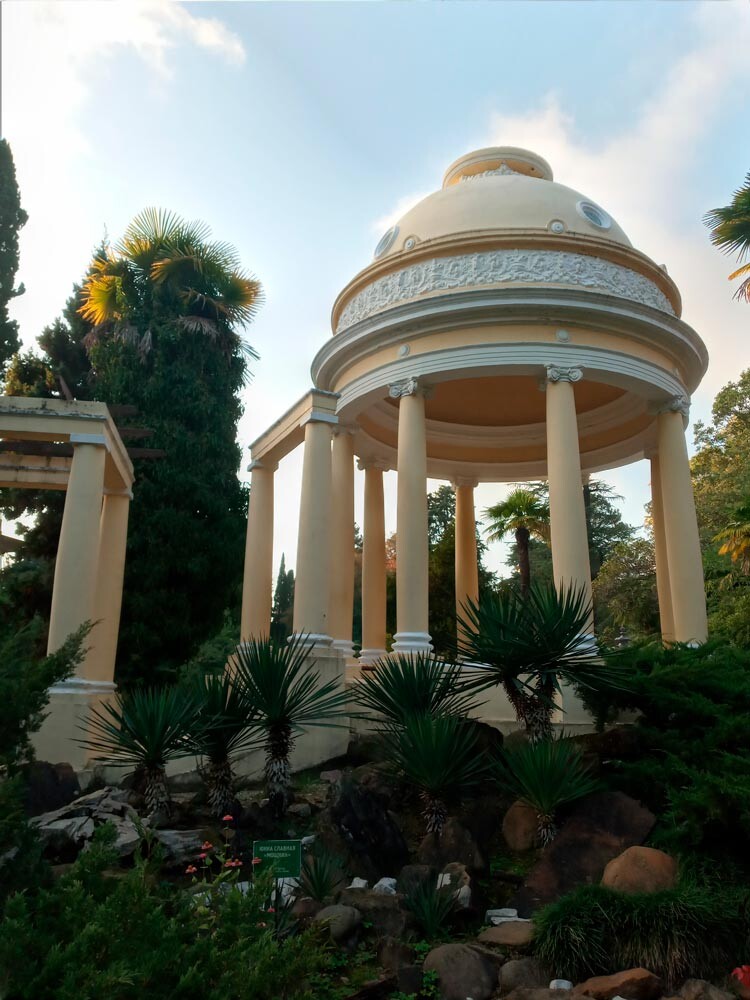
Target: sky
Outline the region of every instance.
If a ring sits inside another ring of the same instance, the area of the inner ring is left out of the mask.
[[[697,2],[392,2],[198,2],[94,0],[6,0],[2,4],[2,135],[11,142],[28,223],[22,232],[19,276],[28,290],[13,307],[26,347],[60,311],[105,231],[116,239],[137,212],[152,204],[210,224],[216,238],[233,243],[265,289],[265,304],[245,336],[261,355],[245,393],[239,439],[244,448],[309,388],[311,359],[330,334],[330,310],[338,291],[369,261],[380,234],[414,203],[438,187],[447,164],[472,149],[495,144],[525,146],[547,158],[557,179],[599,203],[621,224],[636,247],[667,268],[683,293],[683,318],[701,334],[711,354],[710,369],[694,398],[691,419],[707,419],[715,391],[750,365],[749,306],[734,301],[727,278],[733,263],[712,247],[701,219],[706,210],[728,202],[750,167],[750,5],[744,0]],[[284,459],[276,476],[275,561],[295,562],[301,457],[300,450]],[[641,526],[649,493],[648,463],[642,462],[605,474],[618,491],[625,520]],[[501,498],[507,488],[485,483],[475,491],[478,511]],[[386,530],[395,526],[395,472],[386,473]],[[487,565],[507,575],[505,546],[493,544]],[[357,473],[355,517],[362,520],[362,474]]]

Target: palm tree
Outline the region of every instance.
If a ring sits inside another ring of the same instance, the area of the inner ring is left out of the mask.
[[[257,278],[242,272],[235,249],[228,244],[210,241],[210,228],[201,222],[187,222],[170,212],[149,207],[133,219],[120,242],[113,247],[106,245],[95,257],[82,291],[83,304],[78,312],[99,328],[105,326],[118,337],[135,343],[143,354],[148,353],[161,321],[168,318],[186,331],[203,333],[229,351],[243,346],[236,328],[250,322],[261,302],[262,292]],[[249,347],[243,347],[247,354],[257,357]]]
[[[711,242],[726,253],[737,253],[740,263],[750,254],[750,173],[748,173],[743,186],[736,190],[729,205],[711,210],[704,217],[705,224],[711,229]],[[750,303],[750,260],[729,275],[729,280],[741,278],[741,282],[735,293],[735,297]]]
[[[499,683],[504,689],[520,723],[526,728],[532,741],[550,738],[552,713],[562,681],[592,689],[620,683],[619,668],[604,663],[590,634],[591,604],[584,588],[573,586],[533,585],[525,596],[514,586],[506,586],[499,593],[483,595],[479,603],[469,602],[459,633],[459,654],[476,664],[479,674],[478,688],[482,690]]]
[[[419,791],[427,833],[441,834],[448,812],[448,802],[466,789],[477,784],[487,775],[490,762],[483,759],[478,749],[476,732],[466,727],[460,718],[449,716],[433,716],[422,714],[407,718],[402,726],[392,727],[384,734],[388,765],[400,773],[404,780]]]
[[[735,519],[724,529],[715,536],[713,540],[724,542],[718,550],[720,555],[730,555],[733,563],[738,563],[742,573],[746,575],[750,574],[750,501],[737,508],[735,515]]]
[[[299,734],[309,727],[328,727],[344,725],[343,718],[347,717],[347,695],[336,678],[321,684],[319,673],[309,658],[309,646],[302,635],[288,642],[278,642],[270,638],[250,639],[240,644],[234,654],[235,666],[234,678],[248,707],[248,720],[262,735],[265,758],[264,773],[268,797],[275,812],[280,816],[286,808],[290,799],[291,772],[290,757]]]
[[[460,665],[425,654],[393,654],[380,660],[372,671],[364,673],[353,689],[353,698],[357,704],[375,715],[376,721],[387,726],[402,726],[410,716],[425,714],[464,717],[476,706],[474,695],[469,693],[466,682],[462,680],[462,669]]]
[[[515,797],[535,810],[538,818],[538,841],[545,847],[556,835],[555,813],[559,807],[592,793],[600,788],[600,783],[591,773],[578,748],[564,739],[547,740],[531,743],[503,752],[499,768],[500,781]]]
[[[79,741],[81,746],[91,751],[102,761],[113,766],[126,766],[145,778],[145,800],[149,813],[162,808],[168,815],[172,809],[166,777],[166,763],[193,754],[193,740],[198,727],[198,707],[192,695],[183,689],[175,687],[158,688],[139,688],[117,698],[114,704],[106,704],[92,710],[88,723],[78,727],[89,734],[87,739]]]
[[[235,797],[235,778],[231,759],[258,746],[259,740],[258,731],[250,722],[248,705],[241,687],[234,683],[228,671],[217,674],[211,673],[200,675],[190,683],[190,690],[197,706],[197,728],[192,740],[195,752],[205,759],[206,766],[203,772],[207,787],[209,807],[214,815],[219,818],[232,811]]]
[[[547,542],[549,535],[549,505],[532,489],[520,487],[515,489],[503,500],[485,510],[484,515],[490,522],[486,530],[488,541],[500,541],[509,533],[514,533],[518,551],[521,592],[525,594],[529,592],[530,582],[529,542],[532,536]]]

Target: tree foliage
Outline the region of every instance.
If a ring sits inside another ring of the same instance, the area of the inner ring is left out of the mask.
[[[660,624],[655,569],[654,547],[651,539],[636,538],[616,544],[604,562],[593,584],[594,607],[597,614],[597,633],[606,640],[613,640],[623,627],[630,637],[634,638],[657,634]]]
[[[714,209],[705,214],[704,221],[710,230],[712,243],[726,253],[737,254],[741,266],[729,275],[729,280],[742,279],[735,293],[735,297],[750,303],[750,261],[744,262],[750,254],[750,171],[742,186],[735,191],[729,205]]]
[[[19,232],[28,220],[28,216],[22,207],[11,148],[5,139],[0,139],[0,374],[4,371],[7,362],[19,349],[18,323],[9,317],[8,306],[13,298],[23,293],[23,285],[16,287],[15,280],[19,264]]]

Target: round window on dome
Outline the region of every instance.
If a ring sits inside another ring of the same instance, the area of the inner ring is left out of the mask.
[[[587,221],[597,228],[606,230],[611,227],[612,221],[608,214],[603,210],[589,201],[578,201],[577,208],[578,213]]]
[[[374,254],[374,259],[378,258],[388,251],[393,244],[395,240],[399,230],[398,226],[393,226],[382,236],[375,249]]]

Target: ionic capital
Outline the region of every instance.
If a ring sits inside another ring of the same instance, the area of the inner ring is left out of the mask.
[[[454,489],[458,489],[460,487],[466,487],[475,488],[478,484],[478,479],[473,477],[457,476],[451,478],[450,482]]]
[[[341,435],[355,435],[359,428],[355,425],[344,424],[338,423],[333,429],[333,437]]]
[[[365,471],[368,469],[375,469],[381,471],[388,471],[393,467],[385,458],[371,457],[362,457],[357,460],[357,466],[360,471]]]
[[[546,366],[546,383],[566,382],[575,383],[579,381],[583,378],[583,371],[581,367],[562,367],[551,365]]]
[[[672,412],[680,413],[686,421],[689,417],[690,405],[690,400],[687,395],[681,394],[673,397],[659,404],[656,409],[657,414]]]
[[[401,398],[407,396],[420,394],[429,399],[433,391],[431,387],[423,385],[417,377],[411,377],[389,384],[389,397],[395,399]]]

